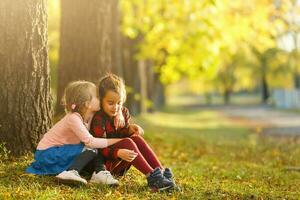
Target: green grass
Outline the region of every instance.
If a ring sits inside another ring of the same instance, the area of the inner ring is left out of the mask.
[[[137,170],[131,169],[127,175],[120,180],[121,184],[118,188],[111,188],[104,186],[91,185],[74,187],[58,184],[53,177],[28,175],[24,173],[24,169],[32,160],[32,154],[18,158],[8,158],[3,150],[0,159],[0,199],[300,199],[300,172],[288,171],[283,170],[287,166],[295,166],[300,165],[300,150],[299,145],[296,141],[289,139],[266,138],[245,127],[238,125],[226,118],[215,110],[193,107],[168,107],[164,111],[139,117],[134,120],[145,128],[145,137],[158,155],[163,164],[172,168],[175,175],[176,182],[181,186],[183,192],[163,193],[151,193],[146,186],[146,180]]]

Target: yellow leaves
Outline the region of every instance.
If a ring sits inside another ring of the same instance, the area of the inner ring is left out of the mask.
[[[112,192],[110,189],[109,192],[108,192],[103,196],[107,197],[111,196]]]
[[[170,42],[169,47],[168,45],[168,49],[167,49],[170,54],[174,53],[179,50],[181,42],[180,44],[180,41],[177,39],[172,39]]]
[[[187,161],[189,156],[184,152],[174,151],[172,155],[172,157],[177,158],[175,159],[179,161],[186,162]]]
[[[36,175],[32,174],[26,174],[28,173],[24,174],[21,174],[20,177],[25,177],[36,178]]]
[[[132,39],[137,37],[138,33],[137,33],[136,29],[130,27],[126,27],[123,31],[125,35]]]
[[[121,2],[123,15],[122,23],[124,33],[132,38],[141,37],[138,47],[138,59],[147,59],[152,60],[155,64],[156,70],[161,73],[161,80],[167,84],[180,80],[184,75],[191,79],[200,76],[209,77],[205,80],[214,80],[222,72],[225,78],[230,73],[229,81],[233,84],[238,80],[237,86],[232,86],[233,90],[245,89],[243,88],[251,89],[256,86],[253,80],[253,67],[246,66],[245,60],[249,60],[253,61],[253,56],[251,52],[251,47],[255,48],[258,52],[263,52],[268,49],[276,46],[275,36],[285,28],[285,24],[278,18],[278,14],[283,15],[286,8],[276,9],[272,0],[235,1],[227,0],[204,1],[190,0],[178,1],[174,0],[156,1],[152,0],[144,1],[125,1]],[[235,59],[236,54],[241,54],[242,59]]]

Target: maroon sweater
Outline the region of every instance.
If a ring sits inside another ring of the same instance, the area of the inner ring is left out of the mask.
[[[91,123],[90,131],[93,136],[99,138],[121,138],[130,137],[129,129],[130,115],[128,110],[126,107],[122,107],[122,114],[124,118],[125,122],[125,124],[124,128],[120,128],[116,129],[114,125],[114,118],[110,118],[105,112],[101,110],[95,113]],[[99,149],[104,157],[108,159],[117,159],[117,153],[119,149],[114,147],[114,145],[111,146],[106,148],[100,149]]]

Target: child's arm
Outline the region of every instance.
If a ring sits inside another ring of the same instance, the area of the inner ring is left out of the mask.
[[[120,110],[114,119],[114,125],[115,129],[121,128],[125,128],[124,127],[126,124],[125,120],[123,116],[122,109],[120,109]]]
[[[87,129],[83,124],[82,119],[80,119],[80,117],[76,115],[72,115],[70,118],[69,123],[70,124],[68,124],[71,129],[80,140],[81,141],[88,147],[93,148],[104,148],[111,145],[116,143],[122,140],[123,139],[112,139],[96,138],[91,135]]]
[[[120,137],[125,137],[123,136],[127,137],[131,136],[133,133],[134,132],[130,132],[129,125],[130,127],[130,121],[131,117],[129,111],[126,107],[123,107],[122,110],[122,116],[123,116],[125,121],[125,125],[124,127],[117,130],[117,134],[118,133]]]
[[[142,135],[144,134],[144,130],[138,125],[133,123],[130,123],[131,117],[129,111],[126,107],[123,107],[122,109],[122,113],[124,117],[125,123],[125,127],[119,130],[118,129],[118,134],[119,132],[120,136],[127,136],[138,135]]]

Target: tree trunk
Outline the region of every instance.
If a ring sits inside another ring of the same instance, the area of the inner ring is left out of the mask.
[[[32,0],[0,0],[0,77],[1,81],[0,86],[0,101],[2,105],[0,107],[0,143],[4,142],[13,155],[20,155],[29,150],[34,150],[38,141],[51,125],[51,105],[50,84],[47,42],[47,0],[38,1]]]
[[[165,63],[168,56],[168,54],[167,50],[163,48],[163,49],[160,50],[162,55],[160,59],[161,60],[156,61],[155,65],[160,67],[157,69],[159,70],[155,71],[153,69],[153,74],[150,76],[153,76],[153,95],[151,99],[153,103],[153,109],[156,110],[161,109],[166,104],[165,89],[165,85],[161,82],[160,78],[161,72],[160,74],[161,68]]]
[[[138,66],[140,81],[140,113],[143,114],[147,112],[147,84],[146,67],[146,61],[144,60],[139,60],[138,62]]]
[[[139,92],[139,84],[140,86],[139,76],[137,75],[138,69],[138,64],[136,59],[134,59],[134,55],[136,54],[136,47],[137,41],[124,36],[122,38],[122,61],[124,70],[123,71],[124,75],[125,83],[127,87],[127,96],[126,105],[129,109],[132,114],[134,115],[139,113],[139,102],[138,102],[136,97]]]
[[[112,0],[108,1],[102,0],[91,0],[87,1],[77,0],[64,0],[60,2],[62,11],[61,20],[60,59],[58,66],[58,81],[56,115],[57,114],[61,113],[63,108],[60,103],[64,89],[69,82],[81,79],[96,82],[104,74],[118,68],[119,62],[115,59],[118,59],[117,52],[118,46],[114,46],[120,44],[117,39],[119,34],[113,33],[119,28],[113,27],[118,25],[119,18],[117,15],[117,10],[118,0]]]
[[[230,99],[231,91],[229,89],[225,88],[224,95],[223,93],[224,104],[226,104],[226,105],[230,103]]]
[[[294,86],[297,90],[298,89],[300,88],[300,77],[298,73],[297,65],[298,57],[298,34],[300,33],[295,32],[297,33],[293,33],[292,35],[294,47],[295,48],[292,52],[293,62],[294,78]],[[296,2],[295,0],[294,4]]]
[[[119,6],[118,1],[119,0],[113,0],[115,1],[112,5],[112,50],[112,71],[116,74],[122,77],[124,75],[122,63],[122,40],[121,42],[122,34],[120,28],[121,23]]]
[[[147,66],[146,70],[147,78],[147,98],[148,100],[153,100],[154,88],[153,90],[154,86],[154,72],[153,61],[149,60],[148,60],[146,64]],[[148,108],[147,111],[150,112],[154,112],[153,102],[151,101],[151,104],[146,108]]]
[[[298,73],[296,72],[294,72],[294,86],[296,89],[300,89],[300,77]]]
[[[155,73],[154,76],[154,89],[153,98],[152,100],[154,105],[154,109],[157,110],[165,106],[165,86],[161,83],[160,79],[160,75],[159,73]]]
[[[266,103],[269,97],[269,89],[267,81],[266,74],[264,73],[262,73],[262,102],[265,103]]]

